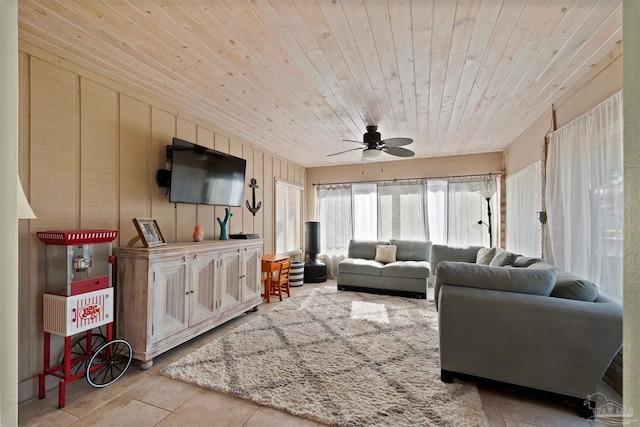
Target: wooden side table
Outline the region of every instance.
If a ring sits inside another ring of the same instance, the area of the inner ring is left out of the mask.
[[[270,301],[270,280],[275,272],[279,271],[281,262],[288,259],[291,257],[284,255],[266,254],[262,256],[261,261],[262,281],[264,285],[264,293],[260,295],[265,298],[265,299],[268,304]]]

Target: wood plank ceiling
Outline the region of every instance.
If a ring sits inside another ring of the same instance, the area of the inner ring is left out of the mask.
[[[417,158],[503,150],[595,64],[615,49],[622,39],[622,0],[161,0],[19,0],[19,38],[214,125],[266,151],[276,153],[306,167],[359,162],[361,154],[359,150],[332,157],[326,155],[360,146],[343,139],[361,140],[366,125],[377,124],[383,138],[412,137]],[[386,153],[381,160],[395,159]]]

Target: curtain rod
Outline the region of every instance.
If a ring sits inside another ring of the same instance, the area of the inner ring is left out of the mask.
[[[480,174],[458,175],[427,177],[405,178],[398,179],[374,180],[365,181],[345,182],[321,183],[313,183],[312,186],[327,185],[339,185],[344,184],[346,185],[353,184],[382,183],[389,182],[410,181],[415,180],[441,179],[456,178],[481,177],[490,177],[494,175],[498,176],[501,175],[501,172],[489,172],[491,173]]]

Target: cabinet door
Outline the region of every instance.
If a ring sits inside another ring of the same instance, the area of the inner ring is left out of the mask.
[[[229,251],[221,254],[217,288],[219,289],[219,309],[224,310],[234,306],[240,304],[241,300],[240,272],[241,270],[241,259],[239,251]]]
[[[152,314],[152,323],[151,328],[152,342],[154,343],[185,329],[188,327],[188,308],[187,304],[188,280],[188,273],[187,260],[181,259],[167,261],[153,265],[153,285],[151,289],[153,299],[151,304]]]
[[[250,247],[242,252],[242,273],[241,277],[242,289],[242,301],[244,302],[256,297],[259,297],[261,293],[261,247]]]
[[[191,266],[191,288],[189,291],[189,305],[190,317],[189,324],[192,325],[208,319],[216,315],[218,311],[216,306],[215,283],[217,271],[216,266],[217,256],[213,255],[198,255],[194,257]]]

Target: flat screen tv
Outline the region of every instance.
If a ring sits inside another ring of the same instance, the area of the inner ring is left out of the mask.
[[[175,203],[202,204],[224,206],[242,206],[244,198],[246,160],[173,137],[172,154],[171,179],[169,201]]]

